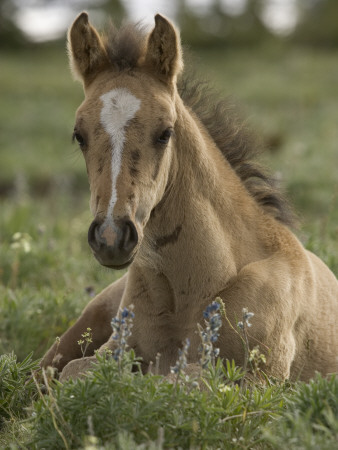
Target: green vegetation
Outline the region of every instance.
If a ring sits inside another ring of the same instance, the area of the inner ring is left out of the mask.
[[[122,436],[127,436],[136,445],[157,441],[162,433],[162,443],[157,448],[187,448],[196,447],[233,448],[235,442],[240,439],[246,445],[254,445],[262,436],[259,426],[263,426],[282,410],[283,398],[283,388],[277,385],[273,385],[263,390],[257,387],[241,391],[238,385],[229,380],[228,376],[238,375],[239,369],[230,368],[231,375],[219,364],[216,371],[210,367],[206,374],[207,390],[203,391],[192,387],[184,380],[181,385],[170,384],[161,377],[130,373],[130,364],[124,367],[124,372],[120,375],[114,360],[104,361],[102,360],[88,377],[63,385],[57,385],[50,396],[39,400],[34,406],[34,442],[38,448],[46,448],[53,449],[62,448],[62,434],[71,447],[81,446],[90,432],[94,435],[98,443],[113,447],[120,441]],[[53,425],[53,414],[60,425],[58,432]],[[222,369],[228,381],[225,390],[224,380],[219,373]],[[248,420],[243,419],[243,415],[248,416]]]
[[[20,368],[13,357],[5,357],[5,393],[1,395],[0,412],[3,419],[7,419],[10,411],[12,420],[4,422],[3,433],[0,437],[0,448],[19,448],[58,449],[65,448],[117,449],[121,450],[178,448],[233,449],[254,448],[333,449],[338,436],[338,379],[335,375],[326,380],[319,375],[308,384],[300,383],[293,385],[269,381],[265,385],[250,383],[242,386],[237,383],[243,376],[243,371],[228,362],[225,366],[218,360],[215,366],[211,364],[202,371],[202,378],[187,376],[182,369],[177,377],[178,383],[172,383],[160,376],[132,372],[130,367],[139,365],[133,353],[128,351],[118,363],[112,358],[100,356],[92,371],[84,378],[68,381],[63,384],[53,380],[51,371],[44,372],[45,393],[38,385],[26,385],[22,376],[33,363],[27,359]],[[21,406],[29,406],[29,395],[36,399],[37,393],[39,397],[27,410],[6,408],[12,402],[13,396]],[[27,418],[23,421],[18,419],[27,413]],[[0,368],[2,376],[3,363]]]
[[[325,381],[319,376],[309,384],[280,384],[271,381],[264,386],[254,385],[240,389],[232,378],[238,369],[218,366],[217,370],[209,368],[204,376],[210,387],[202,392],[183,381],[175,386],[160,378],[129,373],[132,354],[127,354],[125,367],[120,376],[113,360],[101,360],[89,378],[60,384],[51,382],[48,395],[41,396],[32,380],[26,383],[26,376],[55,338],[70,326],[92,296],[121,274],[101,268],[93,259],[87,244],[86,233],[91,219],[88,206],[89,195],[85,167],[77,147],[71,145],[74,112],[82,100],[82,86],[71,81],[64,49],[44,47],[14,53],[0,52],[0,121],[1,125],[0,142],[0,355],[0,408],[0,448],[64,448],[63,435],[69,447],[83,448],[87,446],[122,449],[175,447],[216,448],[261,448],[332,449],[338,437],[337,404],[338,392],[337,377]],[[201,72],[207,74],[223,92],[236,98],[252,126],[268,149],[265,161],[282,181],[300,217],[298,234],[307,247],[315,251],[338,275],[338,155],[336,151],[338,114],[337,109],[336,56],[334,52],[275,45],[251,49],[238,48],[220,53],[210,49],[199,53]]]
[[[36,370],[38,367],[37,361],[32,361],[32,354],[28,355],[22,362],[17,362],[16,356],[12,353],[10,354],[0,355],[0,430],[4,421],[8,420],[12,417],[22,418],[25,414],[23,408],[31,403],[32,399],[32,396],[36,391],[35,385],[30,377],[32,371]]]

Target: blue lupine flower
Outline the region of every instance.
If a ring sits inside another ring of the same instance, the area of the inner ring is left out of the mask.
[[[113,331],[112,338],[117,344],[112,356],[120,365],[124,355],[127,345],[127,339],[131,334],[131,329],[133,325],[134,314],[132,310],[134,305],[130,305],[129,309],[125,307],[123,310],[118,312],[118,315],[111,320],[111,324]]]
[[[214,301],[209,305],[207,307],[203,313],[203,318],[207,320],[211,318],[214,312],[218,311],[220,307],[219,303]]]
[[[220,304],[215,301],[208,305],[203,314],[205,321],[206,329],[203,329],[199,324],[198,326],[202,344],[199,350],[201,356],[200,359],[200,363],[203,369],[207,367],[209,363],[214,361],[218,357],[219,353],[219,349],[214,349],[213,345],[217,340],[219,336],[219,330],[222,324],[221,317],[220,313],[218,312],[220,308]]]

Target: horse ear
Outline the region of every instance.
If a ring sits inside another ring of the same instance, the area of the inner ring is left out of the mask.
[[[95,77],[95,76],[109,64],[108,57],[101,39],[95,28],[89,23],[87,12],[82,12],[75,20],[68,32],[68,48],[70,64],[75,78],[80,79],[87,86]]]
[[[155,15],[155,26],[148,39],[148,43],[145,58],[145,66],[154,73],[161,79],[167,83],[172,83],[176,81],[176,77],[183,68],[182,50],[181,47],[179,33],[175,28],[171,22],[159,14]]]

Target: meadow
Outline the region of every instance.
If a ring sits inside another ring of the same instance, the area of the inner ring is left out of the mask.
[[[338,377],[325,380],[319,376],[309,383],[282,383],[270,379],[263,385],[250,384],[240,388],[237,382],[244,375],[232,365],[209,367],[203,375],[208,389],[201,392],[185,379],[174,386],[157,377],[131,376],[129,369],[133,355],[127,354],[120,372],[113,362],[99,361],[97,369],[88,379],[61,385],[51,382],[46,396],[39,394],[39,382],[26,381],[27,375],[46,350],[72,323],[92,296],[122,274],[104,269],[94,261],[87,243],[87,230],[91,220],[88,204],[89,192],[84,163],[79,150],[71,141],[75,111],[82,100],[82,87],[71,80],[65,49],[55,46],[0,53],[0,356],[0,448],[115,448],[119,449],[202,448],[267,448],[332,449],[338,438]],[[257,48],[211,49],[196,52],[195,64],[223,95],[231,97],[266,149],[262,159],[282,184],[298,216],[297,234],[306,247],[315,251],[338,276],[338,113],[336,100],[338,96],[336,52],[275,44]]]

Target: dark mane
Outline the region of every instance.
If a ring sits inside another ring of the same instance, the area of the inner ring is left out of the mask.
[[[254,160],[261,152],[252,135],[240,121],[235,110],[230,103],[224,100],[219,101],[219,96],[204,82],[197,81],[192,75],[184,74],[178,82],[178,91],[185,104],[191,108],[204,125],[220,150],[241,179],[248,191],[263,208],[281,222],[287,225],[293,225],[294,217],[292,211],[273,178]],[[113,66],[121,70],[133,69],[137,67],[139,59],[145,54],[148,32],[147,27],[139,23],[123,25],[119,30],[111,23],[105,41],[105,48]]]
[[[294,225],[294,215],[287,201],[277,186],[275,181],[264,168],[259,165],[255,159],[260,154],[261,150],[252,134],[240,120],[234,107],[227,100],[219,100],[219,95],[204,82],[198,81],[185,75],[179,80],[178,89],[185,104],[189,106],[201,121],[224,156],[241,179],[248,191],[263,208],[281,222],[287,225]]]

